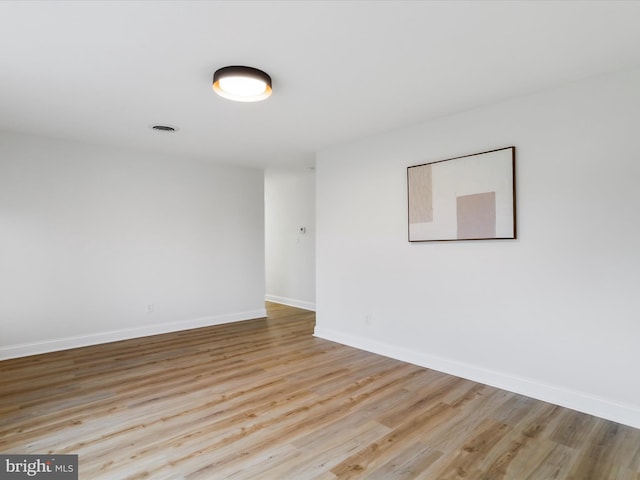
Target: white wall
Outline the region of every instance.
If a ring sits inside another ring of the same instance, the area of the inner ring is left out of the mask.
[[[265,241],[266,263],[266,299],[272,301],[312,310],[315,310],[315,175],[313,170],[286,170],[266,169],[265,174]],[[306,234],[299,233],[300,227],[306,227]]]
[[[263,173],[259,170],[220,166],[214,164],[131,151],[111,149],[0,132],[0,359],[9,357],[223,322],[264,316],[264,240]],[[153,304],[153,313],[147,313],[147,304]]]
[[[640,149],[637,138],[640,127],[640,69],[606,76],[436,120],[320,152],[317,158],[317,335],[479,381],[640,427],[640,386],[636,369],[640,362],[640,236],[639,207]],[[406,166],[516,145],[518,240],[408,244],[407,239]]]

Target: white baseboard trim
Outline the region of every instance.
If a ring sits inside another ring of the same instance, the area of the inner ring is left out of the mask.
[[[78,336],[47,340],[37,342],[12,345],[0,347],[0,360],[9,359],[93,345],[172,332],[222,324],[258,318],[266,317],[266,309],[258,309],[250,311],[203,317],[186,321],[172,322],[133,328],[110,331]]]
[[[268,301],[295,307],[307,310],[314,311],[316,307],[314,303],[306,301],[299,300],[283,297],[267,294],[265,296],[265,300]]]
[[[436,356],[341,332],[316,326],[315,331],[315,336],[324,339],[410,363],[495,387],[613,421],[636,428],[640,428],[640,407],[633,405],[616,403],[608,399],[599,397],[583,392],[553,385],[488,369],[483,368],[443,357]]]

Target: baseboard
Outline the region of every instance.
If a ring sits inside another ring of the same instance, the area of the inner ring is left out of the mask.
[[[533,380],[479,367],[469,364],[442,357],[394,346],[389,344],[333,330],[316,327],[315,336],[324,339],[410,363],[481,383],[582,412],[636,428],[640,428],[640,410],[637,406],[621,404],[583,392],[548,384]]]
[[[166,333],[246,320],[257,318],[266,317],[266,309],[259,309],[250,311],[203,317],[186,321],[165,323],[134,328],[116,330],[80,336],[62,338],[22,344],[0,347],[0,360],[27,356],[111,342]]]
[[[312,311],[315,311],[315,303],[283,297],[267,294],[264,300],[276,303],[282,304],[299,308]]]

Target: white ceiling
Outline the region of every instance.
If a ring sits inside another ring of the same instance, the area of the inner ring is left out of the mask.
[[[97,143],[164,152],[251,166],[307,166],[313,164],[314,152],[339,143],[619,69],[640,65],[640,1],[315,1],[263,1],[218,1],[0,2],[0,129]],[[213,71],[226,65],[247,65],[260,68],[272,75],[274,92],[268,101],[251,104],[234,103],[216,96],[210,88]],[[176,134],[158,133],[148,128],[155,123],[179,126]]]

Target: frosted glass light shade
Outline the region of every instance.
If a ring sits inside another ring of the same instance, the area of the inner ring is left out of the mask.
[[[269,97],[272,93],[271,80],[270,76],[262,71],[251,67],[241,66],[230,66],[219,69],[215,72],[213,78],[213,89],[218,95],[231,100],[243,102],[253,102],[263,100]]]

